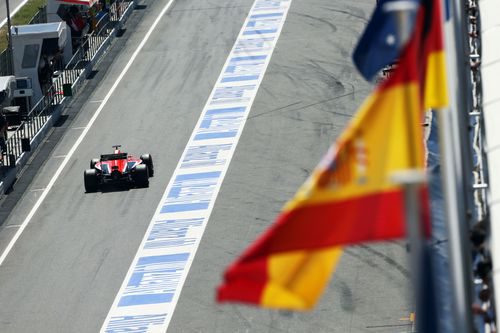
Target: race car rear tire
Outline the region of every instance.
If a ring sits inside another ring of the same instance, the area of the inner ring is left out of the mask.
[[[149,181],[148,168],[145,164],[141,164],[136,166],[134,174],[134,181],[137,187],[148,187],[149,185]]]
[[[147,167],[148,169],[149,177],[153,177],[154,175],[154,169],[153,162],[152,158],[150,154],[142,154],[140,158]]]
[[[99,184],[97,176],[97,173],[95,169],[88,169],[84,171],[84,183],[85,189],[87,193],[96,192],[98,189]]]
[[[91,159],[90,164],[90,169],[94,169],[96,164],[101,161],[98,159]]]

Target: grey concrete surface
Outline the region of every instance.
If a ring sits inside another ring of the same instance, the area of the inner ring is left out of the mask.
[[[11,17],[18,11],[22,8],[23,4],[24,6],[23,0],[4,0],[0,1],[0,28],[7,24],[7,1],[9,2],[9,6],[10,14]]]
[[[0,270],[0,332],[97,332],[121,284],[153,213],[251,5],[253,0],[178,0],[160,24],[94,125]],[[214,299],[215,288],[225,267],[262,231],[270,224],[286,200],[291,197],[350,119],[371,88],[357,74],[351,63],[350,54],[374,4],[372,0],[294,0],[288,18],[223,185],[169,328],[169,332],[406,332],[411,329],[406,318],[412,310],[404,245],[398,242],[347,248],[334,278],[317,309],[309,314],[263,310],[237,305],[215,305]],[[88,82],[87,92],[72,103],[66,111],[67,116],[48,138],[29,168],[40,169],[26,178],[20,177],[17,187],[25,187],[0,231],[1,248],[26,216],[62,158],[69,150],[166,1],[147,1],[129,19],[124,36],[115,43],[93,79]],[[149,189],[84,194],[82,174],[90,159],[118,143],[131,153],[151,153],[155,161],[155,175]]]

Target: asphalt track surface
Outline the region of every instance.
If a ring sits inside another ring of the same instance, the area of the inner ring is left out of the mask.
[[[120,84],[0,269],[0,332],[98,332],[135,254],[150,220],[252,3],[248,0],[231,1],[177,0],[163,19]],[[306,178],[371,89],[357,74],[351,63],[350,54],[373,6],[373,1],[293,0],[288,17],[223,184],[169,327],[169,332],[407,332],[412,328],[407,318],[414,307],[411,301],[405,247],[401,242],[347,248],[335,275],[317,309],[307,313],[262,310],[240,305],[215,305],[214,292],[224,269],[250,242],[270,224],[285,202]],[[10,212],[0,231],[0,252],[4,248],[97,108],[166,1],[144,1],[132,15],[124,32],[87,84],[87,91],[74,101],[39,151],[2,205],[2,211]],[[148,189],[114,190],[90,194],[84,194],[82,174],[91,158],[109,150],[113,144],[120,144],[132,154],[152,153],[155,161],[155,174]]]
[[[7,24],[7,2],[5,1],[9,1],[9,5],[10,15],[12,18],[16,12],[28,1],[26,0],[6,0],[4,1],[0,1],[0,28]]]

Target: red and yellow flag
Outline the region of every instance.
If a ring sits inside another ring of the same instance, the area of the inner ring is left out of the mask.
[[[230,301],[245,302],[265,307],[301,310],[313,308],[328,281],[342,253],[342,246],[370,241],[384,240],[405,237],[405,228],[403,214],[403,195],[401,186],[390,181],[394,172],[411,169],[424,169],[424,150],[421,125],[424,107],[443,107],[447,102],[445,81],[443,45],[441,37],[441,15],[439,9],[439,1],[424,0],[419,12],[413,37],[403,52],[398,67],[392,76],[378,87],[362,106],[357,115],[304,185],[299,190],[293,199],[287,203],[273,226],[244,252],[242,256],[225,271],[223,284],[219,287],[217,297],[219,302]]]

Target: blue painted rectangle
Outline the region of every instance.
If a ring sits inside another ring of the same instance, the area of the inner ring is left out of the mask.
[[[177,238],[177,239],[181,239],[185,237],[188,230],[193,227],[198,227],[203,223],[204,219],[202,218],[193,218],[191,219],[179,219],[159,220],[154,224],[150,234],[147,239],[148,242],[153,241],[160,239],[167,239],[169,240]],[[186,256],[178,258],[181,260],[187,260],[188,252],[183,255]]]
[[[192,203],[188,204],[182,204],[166,205],[162,207],[161,212],[162,213],[184,212],[188,211],[203,210],[208,208],[209,204],[207,203]]]
[[[242,34],[245,35],[257,35],[271,33],[275,33],[279,30],[277,29],[269,29],[265,30],[260,30],[246,31]]]
[[[250,16],[250,19],[258,18],[271,17],[279,17],[283,16],[283,13],[270,13],[268,14],[259,14]]]
[[[250,60],[259,60],[266,59],[267,57],[267,55],[260,55],[258,56],[249,56],[237,57],[231,58],[230,62],[234,62]]]
[[[224,113],[241,112],[245,112],[246,108],[247,107],[232,107],[234,108],[229,108],[211,109],[207,110],[206,115],[210,115]]]
[[[213,187],[221,173],[220,171],[212,171],[214,172],[193,173],[180,175],[176,177],[173,185],[167,197],[167,200],[161,209],[161,213],[181,212],[208,209],[210,199],[207,197],[201,200],[192,199],[194,201],[180,202],[176,202],[177,197],[182,189],[187,189],[193,186],[194,187],[198,188],[202,187],[209,188]],[[193,180],[196,184],[192,184]],[[197,183],[195,181],[203,181]]]
[[[238,66],[227,66],[226,71],[225,69],[225,73],[234,73],[234,72],[237,67]]]
[[[147,315],[123,316],[116,316],[111,318],[109,325],[105,331],[107,333],[117,333],[130,332],[132,331],[138,333],[142,332],[146,333],[154,325],[162,325],[166,319],[167,313],[159,313],[161,314]]]
[[[168,303],[172,300],[174,293],[164,293],[160,294],[156,294],[138,295],[125,296],[121,297],[119,302],[118,307],[133,306],[151,304]]]
[[[238,134],[237,133],[236,131],[232,132],[228,132],[212,133],[200,134],[195,136],[194,140],[205,140],[209,139],[226,138],[234,137]]]
[[[179,175],[175,178],[175,182],[180,181],[187,180],[200,179],[213,178],[217,178],[220,176],[221,172],[219,171],[216,171],[212,172],[194,173]]]
[[[270,28],[270,26],[264,27],[266,26],[262,26],[262,24],[267,24],[268,25],[271,23],[278,23],[279,21],[279,19],[273,18],[269,19],[261,20],[257,20],[249,21],[246,26],[248,28],[260,27],[258,25],[259,22],[261,24],[260,26],[261,30],[263,28]],[[277,24],[272,24],[275,25]]]
[[[177,254],[164,255],[156,256],[149,256],[141,257],[138,259],[137,266],[154,264],[171,262],[182,261],[187,261],[188,257],[189,257],[189,253],[181,253]]]
[[[259,76],[260,75],[251,75],[249,76],[240,76],[224,78],[220,81],[223,83],[228,82],[247,81],[254,80],[258,80]]]

